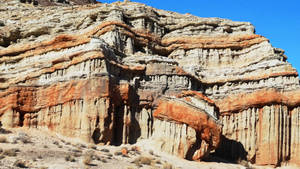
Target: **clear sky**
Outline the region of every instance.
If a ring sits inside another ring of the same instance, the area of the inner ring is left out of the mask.
[[[300,6],[300,0],[249,0],[251,1],[243,0],[184,0],[180,1],[168,0],[130,0],[136,2],[140,2],[156,8],[161,9],[182,13],[190,13],[197,16],[204,17],[217,17],[230,19],[236,21],[245,21],[250,22],[256,27],[256,33],[264,36],[270,40],[271,44],[275,47],[281,48],[285,50],[288,57],[288,61],[300,72]],[[100,0],[100,2],[109,3],[114,2],[114,0]]]

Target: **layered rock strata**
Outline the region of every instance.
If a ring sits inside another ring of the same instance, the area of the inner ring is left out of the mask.
[[[82,5],[96,3],[98,2],[95,0],[19,0],[19,2],[24,3],[26,3],[36,5],[48,6],[57,5]]]
[[[155,9],[141,4],[131,2],[67,7],[33,7],[9,1],[0,6],[0,15],[4,17],[0,25],[0,120],[5,127],[26,127],[45,128],[72,137],[79,137],[88,142],[111,144],[134,143],[142,139],[154,140],[160,150],[186,158],[197,160],[202,159],[215,149],[214,155],[231,161],[246,160],[261,165],[280,165],[284,163],[293,163],[299,165],[299,129],[300,91],[298,73],[288,62],[283,50],[273,47],[266,38],[255,34],[254,27],[249,23],[216,18],[202,18]]]
[[[189,159],[198,160],[202,159],[208,155],[211,151],[218,147],[220,141],[221,125],[216,123],[217,111],[215,104],[211,100],[199,93],[192,91],[186,91],[181,94],[172,97],[168,97],[161,100],[157,108],[153,114],[155,118],[160,119],[153,122],[156,129],[153,134],[153,139],[156,141],[155,146],[162,150],[170,153],[179,155],[181,157]]]

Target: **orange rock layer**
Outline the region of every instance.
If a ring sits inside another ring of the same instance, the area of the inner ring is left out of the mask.
[[[155,44],[154,48],[158,51],[164,51],[169,53],[174,50],[178,48],[188,49],[201,48],[229,48],[240,49],[252,46],[252,45],[260,43],[267,40],[267,39],[258,35],[239,35],[208,37],[184,37],[168,38],[162,39],[153,34],[148,32],[144,30],[136,30],[121,22],[113,21],[104,22],[99,25],[92,30],[76,36],[66,35],[61,35],[57,37],[53,40],[47,41],[41,43],[37,43],[24,45],[18,45],[9,47],[0,51],[0,56],[2,56],[0,63],[13,60],[17,60],[26,57],[34,55],[46,53],[46,52],[59,50],[87,43],[90,41],[91,36],[95,35],[99,36],[111,31],[117,27],[120,27],[124,29],[123,33],[134,39],[137,39],[137,42],[146,44],[150,42]],[[10,57],[16,55],[19,57]],[[17,54],[23,53],[20,55]]]
[[[199,109],[196,109],[182,102],[178,101],[166,100],[162,100],[153,114],[154,117],[159,119],[173,122],[181,124],[186,124],[190,127],[194,128],[202,141],[205,141],[209,146],[209,151],[214,149],[219,145],[220,139],[221,127],[216,123],[215,119],[212,119],[207,113],[199,111]],[[200,147],[199,151],[193,155],[193,160],[200,160],[205,156],[207,152],[206,147]]]
[[[280,104],[287,105],[285,106],[291,107],[295,107],[300,106],[300,90],[298,90],[290,92],[281,92],[274,89],[264,89],[249,93],[245,93],[229,96],[223,99],[216,101],[216,105],[220,108],[220,113],[224,115],[228,113],[235,112],[247,109],[253,107],[261,107],[265,105]]]

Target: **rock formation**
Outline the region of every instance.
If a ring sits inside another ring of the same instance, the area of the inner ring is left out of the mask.
[[[98,3],[97,2],[96,0],[18,0],[22,3],[24,3],[36,5],[48,6],[57,5],[82,5],[94,3]]]
[[[156,9],[137,3],[132,2],[66,7],[53,6],[49,7],[34,7],[12,1],[1,3],[0,14],[4,17],[0,25],[0,120],[4,127],[25,127],[47,129],[71,137],[78,137],[89,142],[119,145],[125,143],[134,143],[142,139],[149,139],[160,150],[189,159],[200,160],[210,155],[214,155],[231,161],[246,160],[256,164],[277,166],[286,163],[300,164],[300,139],[299,135],[300,99],[300,90],[298,73],[288,62],[283,50],[272,47],[267,38],[255,34],[254,27],[248,22],[234,22],[226,19],[212,18],[201,18],[187,14],[183,15]]]

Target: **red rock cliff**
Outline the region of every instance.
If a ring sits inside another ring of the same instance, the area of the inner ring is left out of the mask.
[[[254,164],[279,166],[284,163],[299,164],[300,141],[299,136],[300,90],[298,73],[288,62],[283,50],[273,47],[265,37],[254,34],[254,27],[249,23],[216,18],[202,18],[155,9],[138,3],[118,2],[111,4],[91,4],[83,6],[69,6],[35,7],[25,4],[16,5],[19,10],[0,10],[0,15],[4,18],[0,25],[0,120],[4,127],[24,127],[45,129],[71,137],[78,137],[88,142],[111,144],[134,143],[144,139],[151,141],[157,149],[185,158],[197,160],[213,156],[234,162],[247,160]],[[13,5],[12,1],[5,1],[0,7]]]

